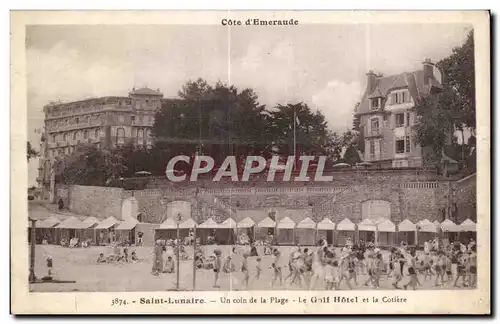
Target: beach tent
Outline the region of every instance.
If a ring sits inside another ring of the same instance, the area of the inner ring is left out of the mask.
[[[381,218],[376,222],[377,234],[376,241],[377,245],[382,246],[391,246],[395,244],[396,236],[396,226],[390,219],[386,218]]]
[[[299,222],[295,230],[295,237],[296,241],[295,242],[301,245],[315,245],[316,235],[316,223],[310,217],[306,217],[306,218]]]
[[[294,244],[294,230],[296,225],[294,221],[290,218],[288,217],[283,217],[277,224],[277,238],[278,244],[283,245],[287,245]]]
[[[236,238],[237,224],[235,220],[230,217],[229,217],[220,224],[217,230],[217,238],[216,240],[218,244],[233,244],[236,242]]]
[[[265,217],[265,218],[256,224],[255,235],[256,240],[269,241],[267,242],[272,243],[274,240],[275,233],[276,223],[274,220],[269,217]]]
[[[95,227],[96,231],[96,234],[98,238],[98,244],[101,245],[108,243],[108,244],[115,240],[114,232],[114,228],[119,224],[120,224],[120,221],[115,218],[111,216],[102,221]]]
[[[82,231],[83,238],[88,239],[93,242],[97,243],[96,231],[95,228],[99,223],[100,222],[97,218],[90,216],[92,217],[88,217],[83,220],[83,223],[91,225],[87,228]]]
[[[255,224],[255,223],[250,217],[246,217],[237,224],[237,227],[240,228],[250,228],[254,226]]]
[[[72,238],[76,238],[81,239],[82,237],[82,230],[90,227],[90,224],[86,224],[75,217],[71,216],[72,217],[67,218],[55,227],[56,229],[56,234],[57,242],[61,242],[62,239],[71,240]]]
[[[441,223],[440,228],[442,232],[442,238],[451,242],[455,241],[457,238],[457,233],[461,232],[461,230],[460,226],[456,224],[452,221],[450,219],[446,219]]]
[[[328,244],[333,244],[334,240],[335,223],[333,222],[328,218],[325,218],[317,224],[317,228],[316,241],[317,241],[323,238],[327,240]]]
[[[361,221],[361,222],[357,224],[358,232],[358,241],[363,240],[366,242],[375,242],[376,238],[376,229],[377,231],[376,224],[371,220],[366,218]]]
[[[35,225],[36,231],[37,243],[41,243],[45,240],[49,244],[57,244],[56,233],[56,226],[61,223],[61,220],[53,216],[51,216],[43,220],[38,220]],[[28,237],[31,241],[31,233],[29,230],[29,235]],[[29,222],[30,226],[31,228],[31,222]]]
[[[349,237],[352,241],[354,241],[356,233],[356,226],[352,221],[347,218],[345,218],[345,219],[338,223],[337,222],[335,240],[335,245],[340,246],[345,245],[346,242]]]
[[[159,229],[158,227],[155,231],[155,241],[158,240],[163,240],[176,239],[176,235],[177,223],[173,218],[167,218],[164,222],[160,224]]]
[[[437,228],[439,228],[441,224],[439,221],[435,220],[432,222],[436,227]]]
[[[110,216],[99,223],[95,228],[98,230],[110,229],[113,228],[121,222],[115,218],[111,216]]]
[[[237,232],[238,238],[238,243],[241,244],[249,243],[252,238],[252,241],[255,237],[255,223],[252,218],[248,217],[246,217],[237,224],[237,228],[238,228]]]
[[[135,244],[136,241],[135,236],[135,228],[139,222],[138,221],[138,220],[133,218],[129,218],[124,221],[116,226],[115,230],[117,239],[120,242],[131,244]]]
[[[447,219],[441,223],[440,227],[443,232],[460,232],[461,230],[459,226],[449,219]]]
[[[469,241],[472,239],[476,240],[476,223],[469,219],[464,220],[459,226],[461,233],[460,232],[461,241]]]
[[[416,237],[417,225],[407,219],[406,219],[399,223],[398,226],[398,237],[399,241],[404,241],[408,243],[410,245],[415,245],[416,243]]]
[[[427,219],[426,219],[419,221],[417,224],[417,235],[416,244],[418,245],[422,245],[424,241],[428,241],[433,239],[437,236],[438,230],[439,227],[434,224]]]
[[[179,224],[179,228],[182,229],[195,229],[193,228],[197,227],[197,223],[191,218],[190,218]]]
[[[459,226],[462,232],[476,232],[476,223],[469,219],[464,220]]]
[[[208,244],[208,238],[210,237],[214,238],[216,235],[216,229],[219,228],[219,224],[216,223],[213,219],[214,218],[208,218],[208,219],[199,225],[198,224],[197,231],[197,236],[200,240],[201,244]]]

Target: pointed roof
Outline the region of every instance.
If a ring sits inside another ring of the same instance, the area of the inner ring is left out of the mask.
[[[465,232],[475,232],[476,230],[476,223],[474,222],[470,219],[465,219],[460,225],[461,230]]]
[[[54,216],[50,216],[50,217],[39,222],[38,222],[35,224],[36,228],[52,228],[62,222]],[[31,223],[30,221],[30,225],[31,227]]]
[[[198,228],[213,229],[219,228],[219,225],[212,219],[214,218],[210,218],[198,226]]]
[[[416,231],[416,224],[407,219],[406,219],[399,223],[398,226],[398,231],[401,232],[409,232]]]
[[[161,225],[160,223],[159,229],[176,229],[177,227],[177,225],[174,219],[172,218],[167,218]]]
[[[335,223],[333,222],[328,218],[325,218],[317,224],[317,229],[320,230],[334,230],[335,228]]]
[[[116,230],[132,230],[139,222],[135,219],[132,218],[128,219],[123,222],[116,227]]]
[[[231,218],[229,217],[219,225],[219,228],[229,229],[233,228],[233,229],[237,227],[237,223]]]
[[[297,224],[297,228],[306,229],[315,229],[316,227],[316,222],[315,222],[309,217],[307,217]]]
[[[277,228],[286,229],[294,229],[296,224],[295,223],[292,219],[288,217],[284,217],[278,222],[277,227]]]
[[[89,226],[92,226],[99,223],[99,220],[97,218],[90,216],[92,217],[88,217],[83,220],[84,223],[89,224],[91,225]]]
[[[438,227],[442,224],[437,220],[434,220],[432,223]]]
[[[185,221],[179,224],[179,228],[184,229],[189,229],[197,227],[197,223],[191,218],[190,218]]]
[[[358,230],[361,231],[376,231],[376,224],[372,221],[371,220],[366,218],[367,219],[363,219],[359,224],[358,222]]]
[[[426,232],[437,233],[437,226],[433,223],[432,223],[427,219],[423,219],[425,220],[422,220],[417,223],[418,231],[421,232]]]
[[[336,229],[339,231],[354,231],[355,229],[355,225],[352,221],[347,218],[345,218],[345,219],[338,223],[337,224]]]
[[[451,219],[447,219],[441,223],[441,228],[443,231],[450,232],[460,232],[460,227],[450,220]]]
[[[255,222],[249,217],[247,217],[245,218],[237,224],[237,227],[240,228],[249,228],[255,225]]]
[[[370,99],[381,98],[385,97],[384,96],[381,92],[378,86],[367,98]]]
[[[95,228],[98,229],[108,229],[120,223],[120,221],[115,218],[111,216],[107,218],[99,223]]]
[[[267,217],[261,221],[257,224],[258,227],[265,228],[272,228],[276,227],[276,222],[271,219],[270,217]]]
[[[377,224],[377,231],[382,232],[396,232],[396,226],[390,219],[386,218],[378,223]]]
[[[87,224],[81,221],[77,218],[73,216],[71,216],[63,221],[63,222],[56,226],[56,228],[65,229],[83,229],[87,228],[91,226],[90,224]]]

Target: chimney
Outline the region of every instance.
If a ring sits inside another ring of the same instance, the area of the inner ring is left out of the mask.
[[[426,85],[430,83],[430,80],[433,76],[433,71],[434,65],[430,59],[428,58],[427,58],[422,62],[423,68],[424,84]]]
[[[366,87],[367,94],[368,94],[372,93],[375,87],[375,83],[376,75],[371,69],[367,74],[367,89]]]

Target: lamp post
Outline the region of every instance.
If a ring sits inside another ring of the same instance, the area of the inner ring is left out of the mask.
[[[181,215],[180,212],[177,216],[177,230],[176,255],[177,260],[176,269],[176,276],[177,280],[176,283],[176,287],[177,291],[179,290],[179,286],[180,276],[179,272],[180,264],[180,243],[179,245],[180,239],[180,231],[179,224],[181,219]]]
[[[35,247],[36,241],[35,243],[36,237],[36,221],[38,220],[30,218],[29,220],[31,223],[31,233],[30,256],[30,261],[29,278],[29,282],[32,283],[36,281],[35,270],[34,271],[35,265]]]
[[[196,202],[196,210],[197,216],[193,231],[193,291],[195,291],[196,279],[196,259],[197,241],[196,230],[197,224],[200,218],[199,211],[199,201],[198,196],[199,192],[199,188],[196,188],[195,196]]]

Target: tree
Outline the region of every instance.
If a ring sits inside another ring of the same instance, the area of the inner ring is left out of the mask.
[[[72,154],[61,159],[56,159],[54,166],[55,173],[57,182],[62,182],[66,184],[91,185],[100,186],[104,186],[112,179],[117,178],[123,174],[126,170],[125,161],[123,157],[115,152],[107,149],[102,150],[91,144],[84,144],[78,146]]]
[[[173,156],[181,153],[189,155],[199,152],[219,158],[240,153],[249,155],[254,154],[261,154],[265,148],[265,135],[266,125],[265,106],[259,104],[257,94],[251,89],[245,89],[241,91],[234,87],[219,82],[212,86],[202,79],[186,82],[179,93],[180,100],[166,102],[155,116],[155,122],[153,128],[153,135],[155,139],[154,151],[158,154]]]
[[[417,100],[415,107],[416,113],[418,117],[416,127],[416,139],[422,148],[423,162],[425,166],[432,167],[441,170],[441,166],[444,150],[446,145],[451,143],[450,138],[453,134],[454,128],[453,115],[454,117],[453,105],[456,99],[456,94],[451,88],[446,88],[440,93],[435,95],[422,97]]]
[[[31,158],[34,158],[39,156],[39,152],[38,152],[34,149],[29,141],[27,141],[27,161],[29,162]]]
[[[453,107],[455,111],[455,126],[459,129],[466,127],[475,130],[476,126],[475,91],[475,72],[474,49],[474,35],[472,29],[468,35],[465,43],[460,47],[454,48],[452,54],[437,63],[437,67],[443,72],[445,79],[445,84],[456,92],[456,95]]]
[[[324,155],[328,153],[332,154],[331,149],[337,138],[335,133],[330,133],[327,127],[327,123],[324,116],[321,112],[317,111],[313,113],[307,104],[301,102],[295,104],[277,105],[274,110],[269,112],[268,123],[268,127],[266,133],[266,137],[272,140],[272,144],[281,155],[293,155],[294,151],[294,122],[295,124],[295,130],[296,150],[297,154]],[[296,120],[293,119],[296,115]]]

